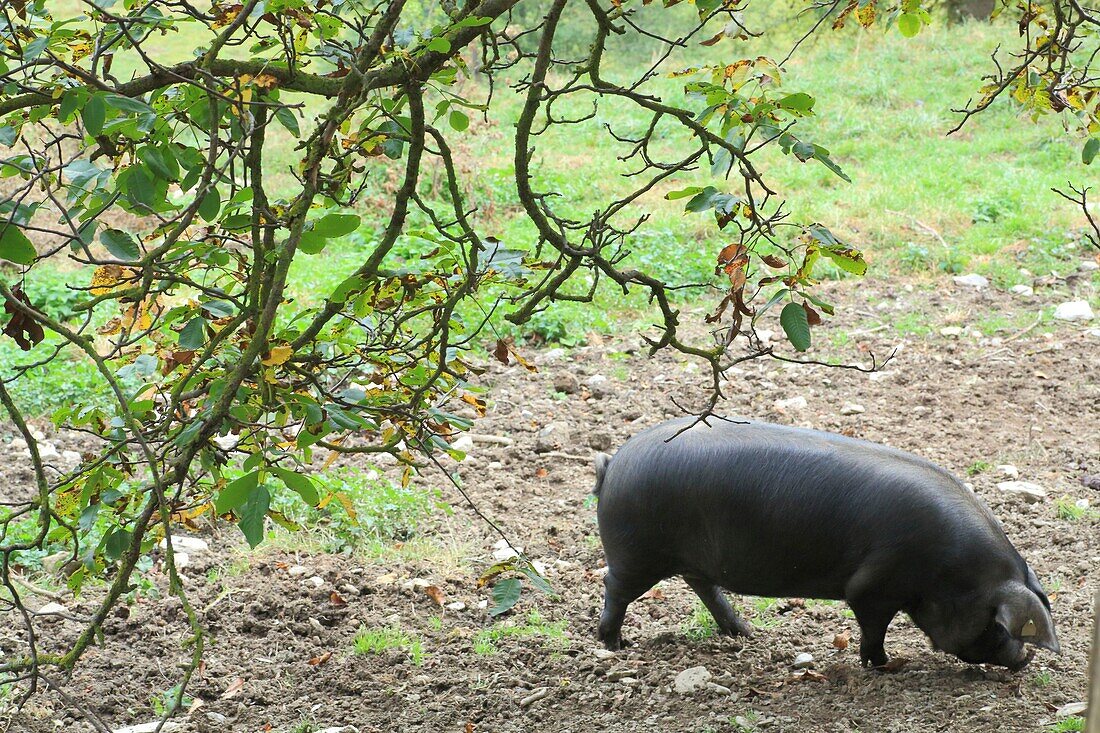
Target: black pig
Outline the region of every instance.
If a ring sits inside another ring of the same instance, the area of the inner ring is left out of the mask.
[[[896,449],[828,433],[769,424],[708,419],[709,425],[686,418],[663,423],[632,438],[612,457],[600,453],[596,461],[599,528],[608,566],[599,636],[609,650],[619,649],[625,608],[658,581],[680,574],[699,596],[725,635],[751,634],[751,627],[733,611],[720,589],[748,595],[842,599],[850,605],[861,628],[860,658],[864,665],[885,666],[884,636],[893,616],[904,610],[938,647],[967,662],[998,664],[1018,671],[1032,658],[1024,642],[1059,652],[1049,602],[1033,572],[1012,545],[990,510],[952,474],[928,461]]]

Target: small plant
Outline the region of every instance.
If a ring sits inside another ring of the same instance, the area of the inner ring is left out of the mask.
[[[480,655],[492,655],[498,651],[496,643],[507,637],[541,637],[543,645],[564,648],[569,646],[569,639],[564,636],[567,621],[549,622],[544,619],[538,609],[531,609],[525,618],[525,622],[491,627],[478,632],[474,638],[474,652]]]
[[[779,601],[775,598],[757,597],[752,600],[752,604],[754,611],[754,616],[750,619],[750,623],[755,627],[764,629],[773,628],[777,626],[781,623],[781,619],[771,612],[777,605]]]
[[[1060,519],[1068,521],[1078,521],[1085,518],[1092,518],[1098,513],[1086,504],[1080,506],[1072,497],[1066,496],[1056,501],[1055,506],[1056,516]]]
[[[360,627],[354,638],[353,649],[356,654],[379,654],[392,650],[406,651],[414,665],[420,666],[424,658],[424,654],[422,641],[394,627],[372,628]]]
[[[729,723],[733,730],[739,733],[753,733],[759,729],[757,723],[759,720],[759,715],[750,709],[744,714],[729,717]]]
[[[1039,686],[1048,686],[1052,681],[1052,674],[1048,671],[1044,670],[1036,674],[1034,678],[1035,684]]]
[[[991,466],[990,462],[982,461],[976,461],[966,468],[966,472],[968,476],[975,476],[988,470]]]
[[[161,693],[159,696],[152,698],[151,705],[157,717],[163,718],[175,713],[177,709],[181,708],[186,709],[194,702],[192,697],[184,695],[177,708],[177,700],[180,690],[180,685],[178,684]]]
[[[683,635],[692,641],[699,641],[716,635],[718,631],[717,624],[712,615],[701,601],[695,600],[693,604],[691,617],[683,625]]]
[[[1047,729],[1048,733],[1070,733],[1076,731],[1084,731],[1085,718],[1077,716],[1070,716],[1049,726]]]

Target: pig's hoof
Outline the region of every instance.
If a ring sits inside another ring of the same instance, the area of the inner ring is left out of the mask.
[[[720,631],[722,635],[733,637],[741,637],[750,638],[754,635],[752,626],[743,620],[739,618],[734,619],[727,623],[721,625]]]
[[[860,657],[861,665],[865,668],[869,667],[873,670],[881,670],[889,665],[889,659],[883,651],[878,653],[861,653]]]

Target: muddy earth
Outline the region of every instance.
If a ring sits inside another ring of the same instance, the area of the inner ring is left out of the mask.
[[[1085,694],[1091,601],[1100,573],[1100,323],[1034,323],[1039,313],[1074,297],[1097,300],[1094,286],[1080,276],[1023,296],[929,280],[828,285],[823,295],[838,304],[838,317],[816,332],[815,357],[863,364],[901,348],[885,369],[875,374],[759,360],[729,371],[720,412],[841,432],[915,452],[961,475],[995,513],[1050,595],[1063,653],[1041,652],[1022,673],[968,665],[935,650],[906,617],[897,617],[887,637],[887,652],[903,661],[893,673],[872,673],[859,667],[857,625],[843,604],[800,599],[733,599],[757,628],[751,640],[709,636],[693,595],[680,579],[666,581],[630,607],[623,633],[634,644],[612,655],[595,642],[603,562],[591,499],[593,453],[613,449],[638,430],[699,404],[704,386],[698,366],[666,353],[649,358],[630,329],[574,349],[529,349],[539,373],[493,363],[481,380],[492,388],[469,455],[456,469],[473,503],[544,568],[557,596],[526,589],[515,610],[495,620],[486,613],[491,591],[475,583],[499,549],[498,536],[436,470],[423,476],[423,485],[441,489],[454,514],[436,510],[413,539],[386,552],[325,554],[308,535],[287,534],[249,553],[235,527],[210,527],[196,533],[210,549],[191,553],[184,572],[192,602],[210,636],[203,666],[188,691],[189,712],[173,717],[176,732],[439,731],[498,733],[525,731],[1037,731],[1056,724]],[[86,712],[115,728],[155,721],[157,700],[176,683],[190,652],[181,645],[189,634],[179,600],[167,596],[161,562],[144,571],[148,587],[111,617],[102,639],[62,688],[75,706],[45,691],[8,722],[12,732],[91,731]],[[10,427],[0,425],[0,499],[9,500],[32,488]],[[389,636],[389,649],[356,654],[354,638],[361,629]],[[74,617],[89,614],[98,593],[94,587],[81,597],[60,600]],[[62,618],[43,626],[54,642],[72,639],[80,625]],[[1046,493],[1032,501],[997,486],[1011,480],[1032,482]],[[0,619],[0,645],[14,651],[14,619]],[[976,325],[994,315],[1009,325],[982,335]],[[50,435],[59,449],[81,447],[64,435]],[[377,469],[397,481],[401,469],[384,463]],[[685,314],[685,322],[702,323],[700,310]]]

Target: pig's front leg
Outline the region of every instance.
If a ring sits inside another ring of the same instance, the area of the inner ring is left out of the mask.
[[[882,667],[887,664],[888,658],[884,648],[885,634],[890,623],[900,609],[897,605],[880,599],[854,598],[848,601],[849,605],[854,613],[861,629],[860,658],[863,666]]]

